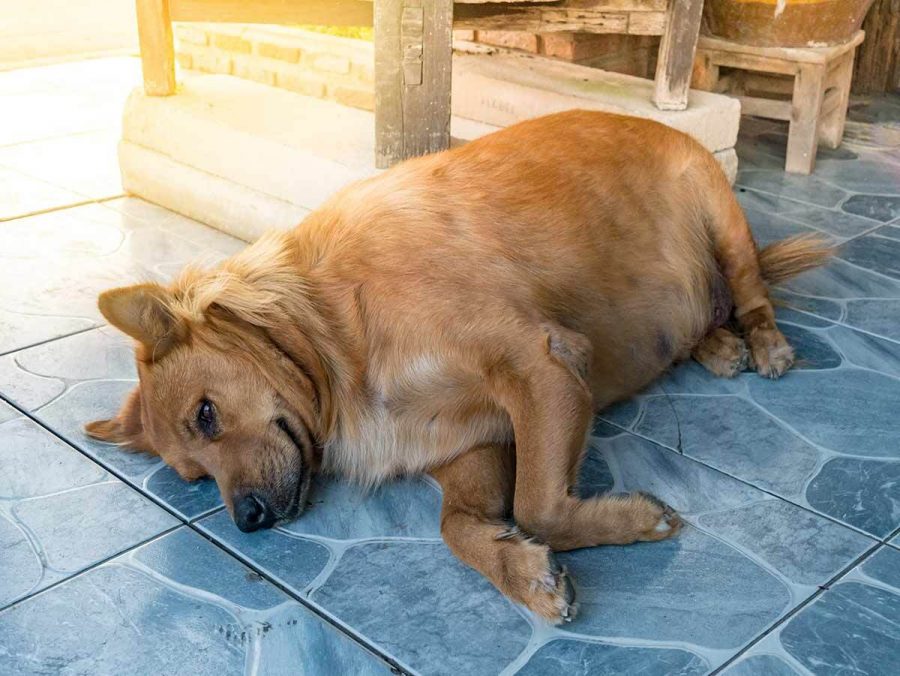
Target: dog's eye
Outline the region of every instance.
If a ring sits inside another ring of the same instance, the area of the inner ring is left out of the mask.
[[[218,429],[215,407],[209,400],[204,399],[200,402],[196,416],[196,421],[198,429],[205,437],[210,438],[214,437]]]

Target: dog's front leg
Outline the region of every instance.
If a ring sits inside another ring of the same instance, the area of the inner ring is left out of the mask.
[[[517,353],[492,373],[491,382],[496,400],[508,413],[513,426],[516,450],[514,517],[521,528],[556,550],[566,550],[602,544],[625,544],[641,540],[660,540],[675,534],[682,523],[670,508],[651,496],[641,493],[581,500],[572,495],[593,413],[593,401],[585,375],[589,373],[590,345],[584,336],[557,325],[543,324],[527,342],[519,343]]]
[[[441,484],[443,495],[441,531],[446,544],[458,558],[484,575],[503,593],[549,621],[556,623],[569,620],[574,616],[574,589],[548,546],[529,538],[510,523],[514,475],[513,449],[505,446],[485,446],[470,451],[431,473]]]

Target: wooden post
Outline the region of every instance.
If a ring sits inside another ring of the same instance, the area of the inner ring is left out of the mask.
[[[827,64],[800,64],[795,79],[785,167],[786,172],[806,174],[812,173],[815,163],[819,134],[819,119],[825,87]]]
[[[385,168],[403,159],[446,149],[450,140],[450,109],[453,0],[375,0],[374,30],[375,62],[375,101],[376,167]]]
[[[663,110],[686,110],[694,58],[700,27],[703,4],[703,0],[669,0],[665,30],[660,44],[655,81],[653,101],[657,107]]]
[[[144,87],[146,94],[153,96],[165,96],[174,94],[176,89],[174,46],[169,7],[169,0],[137,0],[136,5]]]
[[[851,50],[842,56],[833,78],[833,85],[837,90],[837,103],[833,111],[824,112],[819,134],[821,140],[827,147],[836,148],[841,144],[843,136],[850,95],[851,83],[853,75],[855,50]]]

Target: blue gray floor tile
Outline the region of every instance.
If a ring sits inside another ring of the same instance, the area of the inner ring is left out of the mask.
[[[670,376],[633,399],[601,414],[605,419],[802,506],[808,507],[883,539],[900,526],[900,424],[894,412],[900,409],[900,345],[817,318],[785,310],[780,324],[797,352],[799,366],[775,383],[748,372],[732,380],[712,379],[697,363],[689,362],[675,368]]]
[[[267,674],[360,674],[368,676],[391,673],[391,667],[194,532],[183,528],[108,562],[0,613],[0,673],[25,675],[55,673],[121,674],[125,673],[211,675],[252,673]]]
[[[883,547],[747,652],[745,656],[723,671],[728,676],[753,676],[765,674],[801,675],[811,673],[824,676],[843,674],[861,674],[890,676],[900,671],[900,552],[890,547]]]
[[[0,401],[0,518],[0,608],[49,586],[176,526],[179,521],[139,493],[14,409]]]
[[[142,453],[126,453],[116,446],[95,441],[86,437],[82,428],[87,421],[114,416],[126,394],[137,384],[132,342],[111,328],[104,326],[0,357],[0,393],[34,415],[68,441],[129,482],[165,504],[185,519],[196,518],[221,506],[221,501],[214,482],[206,480],[190,483],[184,481],[157,457]]]

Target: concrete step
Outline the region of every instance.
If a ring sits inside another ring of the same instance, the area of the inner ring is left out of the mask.
[[[688,109],[683,111],[665,111],[657,109],[651,101],[653,82],[649,80],[541,57],[498,50],[487,54],[457,54],[454,60],[452,101],[454,114],[498,126],[506,126],[533,117],[575,108],[605,111],[652,119],[688,133],[712,152],[732,149],[736,142],[740,119],[740,103],[735,98],[691,89]]]
[[[126,103],[119,154],[125,190],[247,240],[253,240],[268,228],[292,228],[302,217],[347,183],[374,174],[374,117],[372,113],[229,76],[193,74],[185,76],[175,97],[148,97],[139,89],[133,92]],[[495,131],[493,126],[454,117],[451,125],[455,144]]]
[[[374,174],[374,114],[226,75],[187,74],[180,85],[177,96],[148,98],[140,89],[133,92],[126,105],[119,156],[125,190],[246,240],[253,240],[269,228],[292,228],[310,211],[347,183]],[[597,87],[590,85],[592,99],[556,93],[533,86],[549,77],[542,67],[528,74],[531,84],[496,79],[515,61],[490,56],[491,62],[469,60],[468,56],[460,59],[454,87],[453,143],[463,143],[521,119],[575,107],[631,112],[597,101]],[[734,110],[736,131],[737,103],[711,94],[698,99],[698,111],[656,114],[691,133],[700,134],[702,115],[721,118],[707,123],[704,138],[733,179],[736,168],[732,137],[724,133],[725,109]],[[610,101],[628,98],[626,93],[611,91]]]

